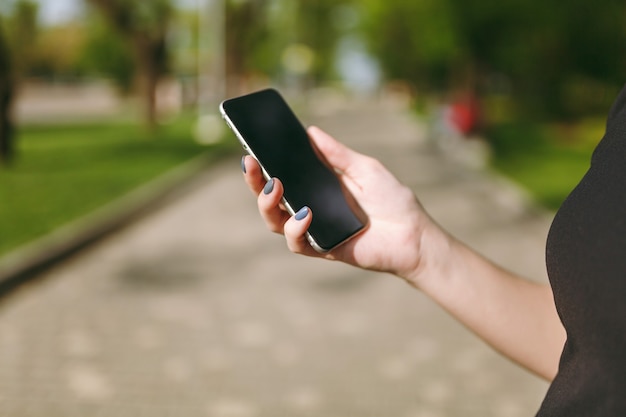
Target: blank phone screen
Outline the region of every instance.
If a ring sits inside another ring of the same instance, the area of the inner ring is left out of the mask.
[[[308,231],[319,247],[328,251],[361,230],[365,224],[356,216],[347,200],[337,176],[318,158],[305,129],[279,93],[272,88],[225,101],[222,105],[223,110],[250,150],[271,177],[279,178],[284,186],[284,198],[295,212],[307,205],[313,212],[312,223]]]

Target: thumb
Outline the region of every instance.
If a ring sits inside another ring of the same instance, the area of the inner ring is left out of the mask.
[[[354,164],[357,153],[339,142],[331,136],[316,126],[310,126],[307,130],[310,137],[314,145],[331,167],[342,173],[349,171],[350,167]]]

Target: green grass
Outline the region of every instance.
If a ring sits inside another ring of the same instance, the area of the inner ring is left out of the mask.
[[[186,116],[162,126],[154,136],[150,136],[141,127],[127,123],[112,123],[25,127],[21,129],[18,141],[18,155],[12,167],[0,167],[0,255],[49,232],[60,226],[88,213],[141,185],[181,163],[206,152],[217,155],[232,149],[231,141],[207,148],[197,144],[192,138],[193,117]]]
[[[492,166],[527,189],[538,203],[552,210],[556,210],[571,191],[577,184],[588,169],[591,155],[597,143],[602,137],[604,126],[602,120],[587,120],[571,126],[556,126],[518,123],[502,124],[493,128],[487,133],[494,155]]]

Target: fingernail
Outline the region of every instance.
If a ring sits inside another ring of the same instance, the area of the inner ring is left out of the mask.
[[[245,160],[246,156],[244,156],[246,155],[242,156],[241,161],[241,167],[244,174],[246,173]]]
[[[270,194],[273,190],[274,186],[274,180],[273,178],[269,180],[264,187],[263,191],[266,195]]]
[[[309,212],[309,208],[305,206],[306,207],[301,208],[295,215],[295,219],[299,221],[302,220],[307,217],[307,216]]]

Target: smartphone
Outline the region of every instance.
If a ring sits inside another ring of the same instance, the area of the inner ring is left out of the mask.
[[[266,179],[279,178],[284,186],[283,204],[291,215],[307,205],[313,213],[311,224],[307,232],[307,238],[313,248],[320,252],[328,252],[356,235],[366,227],[367,220],[358,206],[342,185],[334,171],[320,158],[309,138],[308,133],[282,96],[275,89],[267,89],[223,101],[220,106],[220,111],[227,124],[234,132],[246,152],[257,160]]]

